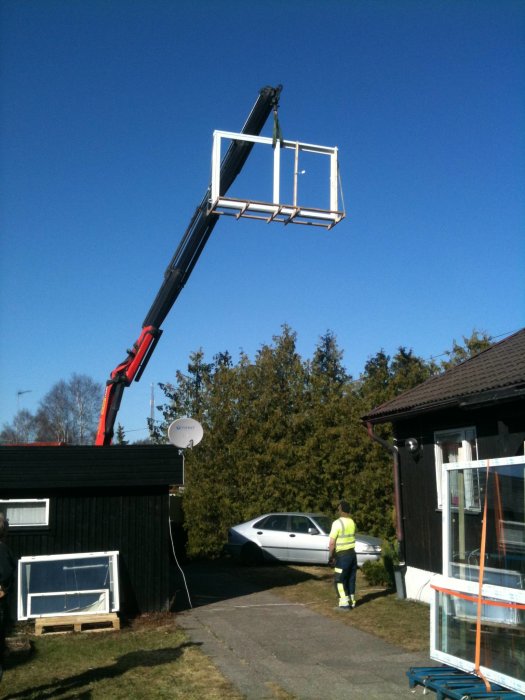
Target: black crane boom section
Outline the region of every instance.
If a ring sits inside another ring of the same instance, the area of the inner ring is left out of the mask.
[[[217,214],[209,211],[211,186],[209,186],[201,202],[197,208],[165,272],[163,282],[143,322],[141,335],[128,352],[126,359],[114,369],[107,383],[101,410],[96,440],[96,445],[110,445],[113,436],[115,420],[120,406],[124,388],[140,378],[162,333],[161,326],[189,277],[219,217]],[[276,113],[282,86],[273,87],[268,86],[260,90],[258,98],[241,132],[250,135],[259,135],[271,112]],[[233,140],[230,145],[221,163],[220,176],[221,187],[220,196],[226,193],[242,169],[254,145],[250,142]]]

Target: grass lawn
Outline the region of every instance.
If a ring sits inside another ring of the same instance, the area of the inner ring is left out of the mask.
[[[35,700],[39,698],[82,698],[86,700],[108,698],[180,698],[186,700],[211,700],[216,699],[243,700],[241,696],[200,650],[177,626],[177,614],[144,615],[118,631],[33,636],[33,624],[18,625],[17,632],[19,637],[29,637],[32,649],[28,656],[21,652],[12,653],[6,660],[4,677],[0,685],[0,699]],[[429,608],[425,605],[399,600],[395,594],[382,589],[369,587],[360,571],[358,575],[358,605],[353,612],[343,617],[335,611],[335,593],[332,583],[333,571],[325,567],[267,566],[248,568],[229,565],[231,573],[242,577],[262,588],[268,588],[285,599],[306,604],[313,610],[373,634],[410,651],[426,651],[429,643]],[[285,698],[276,691],[275,696]]]
[[[121,631],[87,632],[31,637],[32,650],[28,659],[19,653],[11,654],[6,661],[6,670],[0,686],[0,699],[12,698],[31,700],[41,698],[127,699],[132,698],[183,698],[187,700],[225,699],[241,700],[242,696],[226,681],[198,647],[189,642],[185,634],[177,628],[175,614],[163,614],[143,616]]]

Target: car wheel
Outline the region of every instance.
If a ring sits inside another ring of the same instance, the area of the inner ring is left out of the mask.
[[[241,553],[241,561],[244,565],[249,566],[261,565],[263,561],[263,557],[261,549],[253,543],[248,543],[242,548]]]

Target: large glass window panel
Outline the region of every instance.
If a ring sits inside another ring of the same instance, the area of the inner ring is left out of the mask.
[[[481,607],[480,668],[489,680],[503,685],[519,692],[525,692],[525,612],[519,607],[499,607],[497,599],[486,597]],[[441,591],[435,591],[436,598],[433,604],[435,630],[431,654],[433,658],[469,671],[474,671],[476,656],[476,628],[477,602],[474,594],[451,595]]]
[[[476,647],[479,639],[480,669],[489,680],[525,694],[525,456],[487,460],[450,462],[444,465],[443,514],[443,576],[434,581],[435,597],[432,603],[431,658],[468,671],[475,671]],[[480,508],[478,512],[468,508],[467,485],[478,484]]]
[[[485,533],[484,582],[514,588],[525,588],[525,484],[523,464],[499,464],[483,468],[449,469],[449,548],[448,557],[450,564],[448,574],[456,578],[478,581],[480,569],[482,526],[482,512],[475,516],[464,506],[455,507],[454,495],[466,488],[466,484],[478,483],[481,500],[487,499],[487,517]],[[471,473],[477,474],[475,479],[466,478]]]
[[[26,619],[30,617],[78,614],[91,614],[95,612],[114,612],[119,609],[118,552],[104,552],[34,557],[22,557],[19,562],[19,602],[18,615],[19,619]]]

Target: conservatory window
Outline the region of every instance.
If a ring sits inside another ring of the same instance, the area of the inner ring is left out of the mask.
[[[439,431],[434,434],[437,495],[438,508],[442,510],[443,502],[443,471],[446,465],[475,460],[477,459],[476,429],[473,427],[451,430]],[[451,508],[463,508],[469,511],[480,512],[480,501],[479,478],[477,471],[471,470],[464,474],[455,473],[451,477]]]
[[[431,658],[472,673],[477,665],[487,679],[521,693],[525,692],[525,456],[447,464],[444,469],[443,546],[443,575],[434,577],[431,585],[434,591],[431,609]],[[481,511],[476,514],[461,506],[456,499],[458,491],[457,484],[466,483],[468,472],[477,474]]]
[[[9,523],[10,527],[43,527],[49,525],[49,499],[2,499],[0,502],[0,512],[3,512]]]
[[[23,557],[19,560],[18,578],[19,576],[18,620],[41,617],[75,615],[84,615],[100,613],[112,613],[119,610],[118,552],[79,553],[62,555]]]

